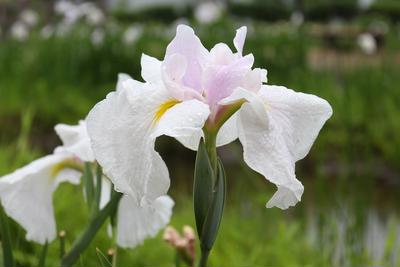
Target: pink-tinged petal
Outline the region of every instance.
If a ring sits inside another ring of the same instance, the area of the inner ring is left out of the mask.
[[[244,82],[242,86],[248,90],[252,91],[253,92],[258,92],[258,90],[260,90],[262,84],[262,80],[263,72],[262,73],[261,69],[254,69],[254,70],[247,72]]]
[[[202,91],[201,79],[202,75],[202,68],[207,58],[209,52],[205,49],[200,40],[195,34],[192,28],[188,26],[184,25],[179,25],[177,28],[177,32],[175,37],[168,46],[166,50],[165,58],[173,54],[180,54],[185,57],[188,66],[185,74],[183,78],[183,85],[191,88],[201,93]]]
[[[242,56],[244,44],[246,38],[247,32],[247,27],[243,26],[236,31],[236,35],[234,38],[233,42],[236,49],[240,56],[241,54]]]
[[[259,70],[260,78],[262,83],[267,83],[268,81],[267,74],[268,76],[268,71],[266,69],[258,68],[253,69],[255,70]]]
[[[208,63],[208,64],[219,65],[228,65],[232,63],[235,59],[235,56],[231,50],[226,44],[222,43],[217,43],[210,51],[210,59]]]
[[[193,90],[183,85],[183,78],[186,72],[187,68],[187,63],[186,59],[183,55],[179,54],[172,54],[165,58],[162,64],[162,79],[166,88],[168,89],[172,97],[179,100],[184,100],[185,90]]]
[[[207,67],[204,73],[203,82],[204,87],[206,92],[207,101],[213,110],[215,109],[218,102],[224,98],[228,97],[236,88],[245,86],[247,76],[253,61],[252,54],[247,56],[236,60],[231,64],[227,65],[211,65]]]
[[[236,88],[231,95],[221,100],[218,104],[221,105],[228,105],[237,103],[238,101],[242,101],[249,102],[256,101],[258,97],[258,95],[253,92],[240,87]]]

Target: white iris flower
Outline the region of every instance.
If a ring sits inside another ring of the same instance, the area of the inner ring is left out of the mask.
[[[238,137],[243,147],[245,162],[253,169],[275,184],[278,189],[266,206],[285,209],[299,202],[304,188],[295,176],[295,162],[306,156],[324,123],[332,114],[331,106],[325,100],[313,95],[295,92],[282,86],[267,85],[266,70],[253,67],[254,58],[252,54],[242,55],[247,30],[244,26],[238,30],[233,42],[237,52],[232,51],[226,44],[220,43],[208,51],[190,27],[179,24],[175,38],[168,46],[163,61],[143,54],[141,61],[142,77],[145,82],[136,81],[125,75],[120,77],[120,81],[116,92],[112,92],[92,109],[87,118],[88,130],[91,139],[93,151],[97,160],[118,191],[129,195],[142,205],[152,202],[160,196],[165,195],[170,185],[168,170],[163,160],[154,148],[156,138],[165,135],[175,138],[188,148],[196,150],[204,130],[219,130],[216,145],[219,146],[230,143]]]

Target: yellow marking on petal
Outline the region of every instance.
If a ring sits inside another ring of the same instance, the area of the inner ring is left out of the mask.
[[[168,110],[177,104],[181,102],[175,99],[171,99],[161,104],[157,109],[154,115],[153,122],[156,123],[161,119],[161,118],[167,111]]]
[[[75,170],[83,173],[84,169],[84,168],[83,164],[73,159],[68,159],[54,165],[51,170],[50,174],[52,177],[56,177],[62,170],[67,169],[73,169]]]
[[[268,111],[270,107],[269,103],[266,101],[262,104],[264,104],[264,107],[266,111]]]

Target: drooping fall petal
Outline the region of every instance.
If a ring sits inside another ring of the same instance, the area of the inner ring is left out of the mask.
[[[57,170],[54,166],[63,161],[70,158],[71,154],[58,153],[40,158],[8,175],[0,179],[0,196],[1,202],[7,214],[21,225],[27,231],[26,238],[44,245],[46,241],[50,242],[56,238],[56,228],[52,200],[53,193],[61,182],[67,182],[78,184],[80,180],[80,173],[70,169]]]
[[[168,135],[178,139],[181,137],[189,143],[193,143],[191,134],[200,132],[209,113],[207,105],[196,100],[181,102],[170,97],[167,90],[151,84],[143,84],[124,81],[125,88],[117,92],[110,93],[106,99],[96,105],[89,114],[87,119],[89,135],[91,139],[93,151],[97,160],[103,168],[104,173],[111,179],[117,190],[133,197],[140,203],[151,203],[160,196],[165,195],[169,187],[169,174],[164,162],[154,148],[155,138],[161,135]]]
[[[78,125],[74,125],[58,124],[55,127],[55,131],[64,144],[56,149],[58,151],[65,151],[74,155],[78,158],[83,161],[89,162],[93,162],[95,160],[90,144],[89,136],[88,136],[86,128],[86,121],[81,120]]]
[[[135,200],[131,197],[127,195],[124,195],[121,200],[118,208],[117,223],[117,234],[116,239],[118,246],[126,248],[131,248],[143,243],[146,238],[154,237],[157,233],[169,223],[172,213],[172,209],[174,205],[174,201],[168,196],[162,196],[158,198],[150,205],[138,206]]]

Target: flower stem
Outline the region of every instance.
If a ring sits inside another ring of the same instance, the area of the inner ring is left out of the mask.
[[[48,242],[46,241],[42,248],[42,251],[39,259],[39,263],[38,266],[42,267],[46,266],[45,265],[48,249]]]
[[[213,188],[215,187],[218,177],[218,159],[216,147],[216,138],[217,136],[216,131],[212,130],[206,130],[204,131],[205,139],[205,145],[212,169],[214,174],[212,178],[212,182]],[[204,246],[202,242],[201,243],[201,256],[199,266],[202,267],[206,267],[209,254],[211,250],[211,247]],[[202,232],[202,235],[199,239],[203,240],[203,235],[207,235],[209,233]]]
[[[205,144],[208,156],[209,156],[210,162],[215,175],[217,175],[217,171],[218,161],[216,146],[216,138],[217,136],[215,132],[213,131],[205,131]]]
[[[86,229],[85,229],[74,243],[70,251],[62,258],[61,263],[61,267],[71,267],[76,261],[84,250],[88,247],[98,231],[104,223],[109,216],[117,209],[119,201],[123,195],[121,193],[115,192],[112,197],[109,203],[99,212],[92,218],[89,224]]]
[[[208,250],[202,250],[201,252],[201,256],[200,260],[199,267],[205,267],[207,266],[207,262],[210,251]]]
[[[3,263],[5,267],[13,267],[14,265],[14,261],[12,249],[11,244],[11,238],[9,226],[8,222],[9,220],[4,211],[0,203],[0,228],[1,240],[3,259]]]

